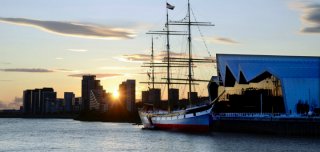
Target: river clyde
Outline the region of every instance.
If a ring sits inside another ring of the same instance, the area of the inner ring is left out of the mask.
[[[132,125],[127,123],[113,123],[91,122],[84,122],[67,119],[15,119],[10,118],[6,119],[0,119],[0,151],[202,151],[213,151],[217,152],[234,151],[244,151],[248,152],[257,151],[319,151],[320,147],[320,139],[316,138],[277,136],[236,133],[231,133],[213,132],[205,134],[190,134],[178,132],[143,130],[141,126]]]

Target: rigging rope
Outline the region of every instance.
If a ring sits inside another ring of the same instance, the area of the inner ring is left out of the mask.
[[[211,52],[210,52],[206,43],[204,37],[203,33],[201,31],[199,26],[197,26],[197,28],[201,37],[202,40],[206,49],[208,54],[209,54],[210,58],[212,57]],[[197,20],[193,11],[193,9],[191,9],[192,14],[194,18],[195,22],[197,22]]]

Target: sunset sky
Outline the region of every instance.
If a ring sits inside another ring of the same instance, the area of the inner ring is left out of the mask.
[[[146,69],[141,68],[142,62],[146,60],[150,54],[150,35],[144,34],[150,30],[162,30],[164,26],[166,9],[165,0],[70,0],[66,1],[58,0],[30,0],[26,1],[16,0],[0,0],[0,108],[15,108],[21,101],[23,90],[46,87],[53,87],[58,93],[58,97],[63,97],[63,92],[70,91],[75,92],[76,96],[81,96],[81,74],[96,74],[107,92],[113,92],[118,89],[118,85],[127,79],[135,79],[139,82],[147,80]],[[309,56],[320,56],[320,2],[316,0],[222,0],[191,0],[192,10],[196,17],[197,21],[210,21],[216,26],[200,28],[202,34],[197,34],[198,28],[193,27],[193,50],[200,50],[194,56],[201,57],[209,56],[202,40],[205,40],[208,49],[214,58],[216,53],[239,54],[265,54]],[[185,17],[187,4],[185,0],[167,0],[176,8],[169,11],[170,20],[180,20]],[[186,41],[181,37],[172,37],[172,51],[179,55],[184,54]],[[215,74],[215,68],[213,64],[205,67],[197,66],[195,73],[199,73],[202,79],[210,79],[211,75]],[[155,39],[155,48],[157,57],[160,58],[165,50],[163,37],[158,35]],[[140,99],[140,92],[148,86],[137,83],[137,95]],[[206,94],[205,85],[203,85],[202,95]]]

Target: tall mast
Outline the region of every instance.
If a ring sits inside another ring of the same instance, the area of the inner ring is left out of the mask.
[[[192,69],[191,65],[192,59],[192,55],[191,42],[192,44],[191,37],[191,21],[190,8],[190,4],[189,0],[188,1],[188,51],[189,55],[188,66],[188,81],[189,85],[188,83],[189,90],[188,99],[190,106],[191,104],[191,95],[192,87],[191,89],[192,73]]]
[[[170,95],[169,96],[170,86],[170,49],[169,34],[170,34],[169,31],[169,21],[168,8],[166,8],[166,28],[167,32],[166,30],[167,42],[167,86],[168,102],[168,112],[171,112],[170,103],[170,99],[169,101]]]
[[[154,49],[153,44],[154,44],[153,41],[153,35],[152,37],[152,41],[151,54],[151,61],[152,65],[153,65],[154,65]],[[155,79],[154,74],[154,67],[155,66],[152,66],[152,79],[151,77],[152,81],[152,89],[154,89],[154,77]]]

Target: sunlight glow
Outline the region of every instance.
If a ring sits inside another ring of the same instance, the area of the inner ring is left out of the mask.
[[[117,89],[114,89],[113,93],[113,97],[114,99],[118,99],[119,97],[119,93]]]

